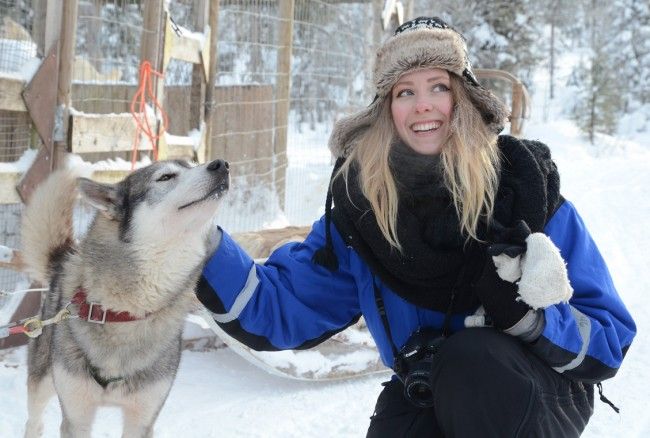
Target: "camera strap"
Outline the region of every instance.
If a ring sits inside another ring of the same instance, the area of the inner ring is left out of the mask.
[[[391,331],[384,304],[383,298],[374,278],[373,279],[373,284],[375,301],[377,306],[378,312],[382,321],[387,337],[392,349],[393,358],[397,358],[398,354],[398,351],[393,340]]]
[[[381,292],[373,275],[373,280],[374,296],[376,305],[389,342],[391,346],[393,357],[397,358],[399,353],[392,336],[386,310]],[[446,311],[441,331],[443,337],[447,338],[450,334],[450,325],[457,292],[460,283],[464,277],[468,268],[467,260],[464,260],[463,266],[459,274],[451,291],[450,301]]]
[[[373,278],[374,295],[377,308],[389,342],[393,353],[393,357],[397,357],[398,353],[399,353],[393,339],[382,295],[376,283]],[[456,286],[454,286],[451,293],[450,302],[446,312],[442,328],[442,334],[446,339],[450,334],[450,324],[453,307],[456,295]]]

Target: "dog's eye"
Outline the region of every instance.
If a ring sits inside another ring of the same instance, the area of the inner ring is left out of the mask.
[[[168,174],[164,174],[157,179],[156,181],[159,182],[171,180],[177,176],[177,174],[173,173],[166,173]]]

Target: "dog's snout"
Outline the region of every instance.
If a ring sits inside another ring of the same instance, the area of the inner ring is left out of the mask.
[[[207,167],[208,171],[216,171],[225,169],[226,171],[229,170],[229,166],[228,162],[221,159],[217,159],[209,163]]]

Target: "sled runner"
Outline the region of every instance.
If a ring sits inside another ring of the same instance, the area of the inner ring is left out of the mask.
[[[382,364],[373,341],[364,324],[360,322],[313,348],[308,350],[292,350],[273,352],[262,352],[253,350],[240,343],[228,335],[216,324],[208,311],[202,308],[199,313],[190,315],[188,320],[214,332],[230,349],[249,362],[269,373],[278,376],[298,380],[311,381],[340,380],[391,371]]]

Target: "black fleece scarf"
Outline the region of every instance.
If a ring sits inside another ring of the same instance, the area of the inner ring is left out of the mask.
[[[402,246],[401,253],[391,246],[383,237],[369,203],[362,193],[358,183],[358,170],[354,165],[349,169],[348,188],[341,177],[333,182],[331,195],[336,207],[331,211],[333,221],[347,244],[351,245],[379,278],[402,298],[418,306],[445,312],[450,308],[452,289],[456,292],[452,309],[457,312],[472,310],[480,304],[472,291],[472,284],[481,271],[486,259],[485,245],[474,241],[466,242],[465,236],[461,235],[459,223],[450,194],[443,184],[439,158],[419,155],[402,144],[396,144],[391,151],[390,166],[397,183],[399,202],[397,222],[398,238]],[[539,142],[522,141],[509,136],[500,136],[498,144],[502,157],[501,170],[493,221],[505,227],[513,226],[518,220],[525,220],[533,232],[542,231],[547,219],[554,210],[559,200],[559,177],[547,147]],[[489,230],[482,226],[478,235],[483,240],[489,236]]]

